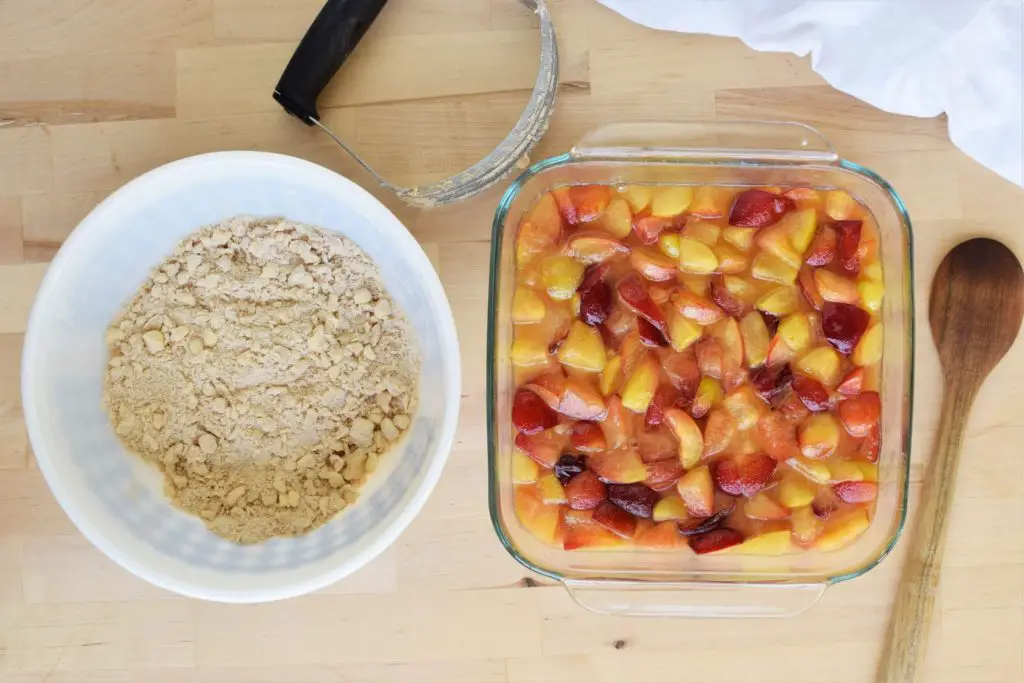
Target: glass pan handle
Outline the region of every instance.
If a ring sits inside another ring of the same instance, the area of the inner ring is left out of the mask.
[[[767,161],[781,163],[838,163],[839,157],[829,140],[818,129],[796,122],[733,121],[729,122],[694,122],[690,123],[648,122],[611,123],[588,132],[570,152],[576,159],[635,159],[685,161]]]
[[[657,583],[636,581],[584,580],[567,579],[563,583],[573,600],[583,608],[599,614],[625,616],[725,618],[750,617],[788,617],[797,615],[813,606],[823,594],[827,584],[743,585],[719,583]]]

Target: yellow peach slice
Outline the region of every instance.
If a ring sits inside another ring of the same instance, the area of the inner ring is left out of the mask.
[[[683,351],[691,345],[701,337],[703,329],[697,322],[685,317],[674,309],[669,312],[668,321],[669,342],[675,351]]]
[[[797,370],[818,380],[827,388],[834,388],[840,379],[841,366],[838,354],[831,347],[818,347],[809,351],[799,358],[796,364]]]
[[[692,202],[694,194],[692,187],[686,186],[671,186],[657,189],[651,201],[651,215],[657,217],[673,217],[686,211]]]
[[[830,413],[824,412],[814,414],[799,428],[798,439],[803,455],[809,458],[823,458],[832,455],[837,449],[840,436],[840,426],[835,416]]]
[[[549,296],[556,300],[570,300],[582,280],[585,268],[583,264],[568,256],[552,256],[544,261],[541,271],[541,280]]]
[[[780,318],[791,314],[798,309],[800,295],[796,287],[792,286],[779,286],[771,290],[758,299],[755,306],[760,310]]]
[[[801,456],[796,456],[787,459],[786,464],[815,483],[824,484],[828,483],[830,476],[830,472],[827,464],[820,461],[808,459]]]
[[[857,302],[859,298],[856,284],[849,280],[826,270],[816,268],[813,278],[819,292],[824,300],[834,302],[852,304]]]
[[[698,426],[691,417],[681,410],[676,408],[670,408],[664,412],[664,419],[670,430],[679,441],[679,458],[683,468],[689,470],[698,464],[701,458],[703,447],[703,436]]]
[[[546,307],[543,298],[539,294],[524,286],[518,286],[515,290],[512,301],[512,319],[514,323],[533,323],[541,321],[546,316]]]
[[[723,399],[722,404],[735,421],[737,427],[741,430],[750,429],[756,425],[765,404],[754,392],[753,388],[749,385],[743,385],[731,392]]]
[[[864,472],[857,462],[842,460],[832,460],[828,462],[830,473],[830,478],[831,482],[836,483],[846,481],[860,481],[864,480]]]
[[[604,397],[608,397],[617,391],[621,382],[622,376],[621,372],[622,366],[622,357],[616,354],[607,360],[601,374],[600,385],[600,392]]]
[[[864,533],[870,525],[868,514],[864,508],[855,508],[842,513],[833,515],[827,522],[824,530],[815,543],[815,547],[824,551],[836,551],[849,545]]]
[[[658,239],[658,248],[662,253],[671,258],[678,260],[679,256],[679,235],[676,233],[662,233]]]
[[[733,191],[726,187],[710,185],[706,185],[699,188],[690,207],[691,214],[703,218],[711,219],[723,217],[728,210]]]
[[[783,319],[778,328],[778,334],[792,350],[799,353],[808,347],[810,340],[810,336],[811,328],[807,316],[800,313],[794,313]]]
[[[834,220],[845,220],[850,218],[853,214],[857,206],[856,202],[850,195],[843,191],[838,190],[830,191],[827,196],[825,210],[827,215]]]
[[[709,247],[705,244],[692,238],[682,237],[679,241],[679,269],[684,272],[701,275],[713,273],[718,267],[718,259]]]
[[[794,540],[801,545],[808,545],[814,542],[821,533],[824,527],[823,521],[815,515],[810,505],[808,505],[791,510],[791,522]]]
[[[792,542],[790,530],[772,531],[748,538],[739,544],[725,549],[724,553],[734,554],[765,555],[782,555],[792,552],[796,549]]]
[[[575,320],[572,324],[565,340],[557,352],[557,359],[564,365],[588,372],[600,372],[604,369],[606,362],[606,352],[600,332],[595,328],[585,324],[579,320]]]
[[[757,297],[757,288],[744,278],[726,274],[723,278],[723,282],[726,288],[731,294],[744,303],[753,303]]]
[[[816,212],[812,207],[787,214],[781,223],[785,223],[789,233],[790,240],[797,253],[804,255],[815,235],[817,227]]]
[[[634,212],[641,212],[649,206],[653,197],[655,188],[648,185],[630,185],[625,190],[624,195],[625,199]]]
[[[735,227],[728,227],[723,230],[722,236],[724,240],[735,246],[742,251],[749,251],[759,228]]]
[[[600,220],[600,224],[604,231],[610,234],[616,238],[622,240],[628,237],[632,231],[632,213],[629,205],[626,200],[619,198],[614,198],[609,203],[605,211]]]
[[[851,358],[854,363],[859,366],[868,366],[877,363],[881,360],[884,337],[883,330],[883,326],[881,322],[877,322],[867,330],[855,348]]]
[[[552,472],[540,477],[537,483],[539,492],[544,503],[548,505],[559,505],[567,502],[564,489],[557,477]]]
[[[520,450],[516,450],[512,453],[511,460],[512,477],[515,484],[521,484],[532,483],[536,481],[539,475],[540,469],[538,463]]]
[[[762,316],[756,311],[751,311],[740,320],[739,328],[747,364],[751,368],[757,368],[764,364],[767,358],[768,347],[770,342],[769,332]]]
[[[714,247],[717,243],[721,234],[721,228],[714,223],[706,221],[696,220],[690,220],[683,229],[681,237],[696,240],[710,247]]]
[[[861,304],[864,308],[872,313],[876,314],[880,311],[884,295],[884,286],[880,281],[866,279],[861,281],[857,285],[857,290]]]
[[[813,484],[806,479],[792,474],[786,474],[780,483],[777,490],[777,495],[779,502],[792,510],[798,508],[809,505],[813,502],[817,491]]]
[[[688,510],[680,497],[676,495],[670,495],[658,501],[653,508],[652,516],[653,522],[660,522],[670,520],[683,520],[689,517]]]
[[[751,274],[755,279],[787,285],[795,284],[798,273],[798,268],[763,250],[755,258],[751,268]]]
[[[725,243],[721,243],[714,246],[713,251],[719,263],[718,271],[725,274],[733,274],[742,272],[748,268],[750,264],[750,259],[748,255]]]
[[[658,362],[652,357],[648,356],[641,362],[626,381],[621,393],[622,406],[635,413],[644,413],[647,409],[658,385],[660,370]]]
[[[510,349],[510,357],[513,364],[520,367],[533,367],[547,364],[549,359],[547,342],[543,341],[535,334],[520,333],[516,335]]]
[[[700,381],[694,398],[691,404],[691,413],[694,417],[699,418],[705,416],[710,410],[722,400],[723,395],[723,391],[718,381],[705,375]]]

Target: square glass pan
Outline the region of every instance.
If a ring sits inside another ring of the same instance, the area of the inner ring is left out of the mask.
[[[859,576],[876,565],[892,549],[903,527],[906,513],[911,429],[914,329],[911,224],[904,205],[889,184],[869,170],[839,158],[825,138],[809,126],[786,123],[715,123],[711,124],[614,124],[590,133],[571,152],[537,162],[524,172],[505,193],[494,217],[488,327],[488,407],[489,504],[494,528],[504,546],[521,564],[538,573],[563,582],[580,605],[601,612],[648,615],[723,616],[779,616],[797,613],[813,605],[828,585]],[[719,555],[696,556],[685,547],[677,551],[646,551],[635,548],[569,552],[543,544],[521,525],[512,506],[511,454],[514,449],[510,413],[514,390],[509,350],[513,333],[510,311],[514,280],[514,241],[520,219],[541,193],[553,187],[583,183],[676,185],[797,186],[845,190],[868,208],[878,224],[885,290],[882,314],[884,341],[880,389],[882,408],[878,499],[869,530],[849,547],[835,552],[808,551],[779,557]]]

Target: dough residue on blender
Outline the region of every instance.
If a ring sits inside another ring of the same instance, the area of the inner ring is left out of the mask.
[[[327,522],[354,500],[369,474],[409,427],[417,404],[420,351],[412,328],[385,289],[376,264],[355,243],[335,233],[285,220],[237,217],[192,233],[157,268],[108,329],[106,341],[110,355],[104,383],[104,403],[119,440],[131,451],[163,471],[165,492],[177,507],[202,519],[215,534],[239,543],[257,543],[272,537],[304,534]]]

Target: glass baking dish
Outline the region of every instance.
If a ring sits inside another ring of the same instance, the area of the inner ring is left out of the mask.
[[[828,585],[857,577],[877,565],[894,546],[904,525],[907,503],[911,429],[914,331],[911,221],[901,200],[887,182],[869,170],[840,158],[821,132],[799,123],[766,123],[648,124],[613,124],[589,133],[568,153],[539,161],[526,170],[505,193],[494,217],[488,324],[488,407],[489,505],[494,529],[507,550],[527,568],[563,583],[580,606],[599,612],[651,616],[789,616],[813,606]],[[514,387],[509,351],[513,328],[510,311],[513,288],[515,232],[523,215],[541,193],[553,187],[583,183],[676,185],[717,184],[736,186],[806,186],[847,191],[869,209],[878,224],[885,288],[883,308],[884,337],[880,384],[882,407],[879,488],[875,512],[867,532],[851,545],[834,553],[815,550],[781,556],[695,555],[689,550],[655,551],[635,548],[582,551],[567,551],[544,544],[521,525],[513,508],[511,466],[513,431],[509,418]]]

